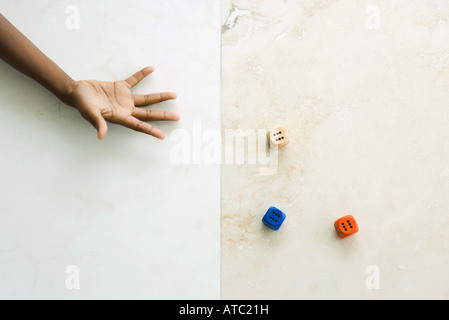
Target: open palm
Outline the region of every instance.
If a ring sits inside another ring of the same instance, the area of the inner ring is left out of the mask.
[[[134,130],[148,134],[160,139],[164,139],[164,133],[159,129],[146,122],[147,121],[179,121],[180,117],[178,114],[172,112],[144,109],[139,107],[150,105],[167,100],[176,99],[176,94],[171,92],[147,94],[133,94],[130,89],[155,70],[153,67],[146,67],[125,80],[109,82],[94,80],[87,80],[75,81],[71,84],[70,99],[74,107],[78,109],[81,115],[97,129],[99,139],[103,139],[106,135],[108,129],[107,122],[121,125]]]

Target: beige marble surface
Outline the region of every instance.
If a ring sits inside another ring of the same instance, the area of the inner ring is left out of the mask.
[[[351,298],[360,299],[449,298],[449,211],[449,2],[442,0],[419,1],[411,0],[334,0],[276,1],[224,0],[222,7],[222,129],[267,129],[279,125],[285,126],[291,134],[291,144],[280,150],[277,173],[261,176],[258,164],[225,164],[222,168],[222,298],[276,299]],[[350,213],[359,221],[360,233],[343,240],[337,237],[332,224],[336,219]],[[268,206],[276,205],[286,213],[288,219],[277,233],[262,226],[261,219]],[[369,286],[374,275],[378,281],[376,286]]]

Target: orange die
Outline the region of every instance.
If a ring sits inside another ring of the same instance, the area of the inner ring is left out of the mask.
[[[335,221],[334,225],[337,233],[341,238],[345,238],[349,236],[358,232],[359,228],[357,223],[354,217],[350,215],[341,218],[336,221]]]

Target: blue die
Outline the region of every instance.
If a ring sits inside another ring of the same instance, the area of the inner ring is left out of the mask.
[[[280,228],[286,217],[286,215],[280,210],[274,207],[270,207],[264,216],[262,220],[263,223],[268,227],[276,231]]]

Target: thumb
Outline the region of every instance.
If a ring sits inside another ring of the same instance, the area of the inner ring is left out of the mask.
[[[97,130],[98,134],[97,135],[98,139],[100,140],[104,139],[107,133],[108,129],[108,128],[107,124],[105,120],[102,116],[98,116],[95,122],[95,126]]]

